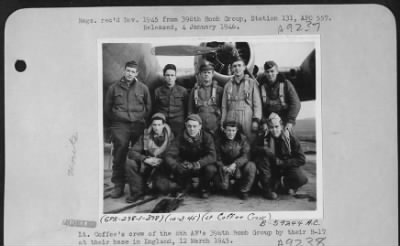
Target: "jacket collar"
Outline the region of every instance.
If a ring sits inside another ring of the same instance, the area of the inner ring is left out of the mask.
[[[233,82],[237,83],[235,84],[240,84],[241,82],[245,80],[245,76],[244,73],[241,77],[240,76],[238,81],[238,78],[235,76],[233,76]]]
[[[164,124],[163,132],[164,136],[165,136],[169,137],[171,134],[171,129],[168,124]],[[146,129],[145,130],[145,134],[150,135],[151,137],[155,137],[153,136],[155,135],[152,129],[151,125]]]
[[[122,77],[119,82],[120,86],[126,89],[127,89],[131,86],[135,85],[137,80],[136,78],[131,82],[130,83],[124,78],[126,77]]]
[[[183,135],[184,139],[190,143],[192,143],[200,141],[202,136],[202,130],[200,130],[200,131],[195,137],[191,137],[187,132],[188,131],[184,130],[184,134]]]

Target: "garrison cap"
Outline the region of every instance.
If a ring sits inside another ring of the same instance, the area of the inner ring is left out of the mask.
[[[202,120],[198,114],[191,114],[188,116],[187,117],[185,121],[186,122],[190,120],[196,121],[200,123],[201,124],[202,124]]]
[[[268,123],[269,122],[276,119],[277,120],[281,121],[281,118],[277,113],[273,112],[269,115],[268,119]]]
[[[275,65],[277,68],[277,64],[273,61],[266,61],[264,64],[264,70],[267,70],[273,68]]]
[[[232,64],[238,61],[242,61],[245,65],[245,63],[244,59],[239,56],[235,56],[232,60],[231,64]]]
[[[166,118],[164,114],[160,113],[155,113],[151,118],[152,121],[157,119],[164,120],[162,121],[166,122]]]
[[[214,64],[210,63],[206,63],[208,64],[203,64],[201,65],[199,70],[200,70],[201,73],[203,71],[214,70]]]

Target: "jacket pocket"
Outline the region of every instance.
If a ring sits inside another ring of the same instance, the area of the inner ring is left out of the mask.
[[[184,104],[183,100],[184,102],[184,98],[183,95],[174,95],[174,99],[173,102],[174,100],[174,105],[177,106],[182,106]]]
[[[167,107],[169,104],[169,96],[163,95],[161,96],[159,96],[159,100],[161,104],[160,106],[162,106]]]
[[[124,103],[123,100],[123,93],[117,92],[119,93],[115,93],[113,96],[113,104],[116,106],[122,105]]]

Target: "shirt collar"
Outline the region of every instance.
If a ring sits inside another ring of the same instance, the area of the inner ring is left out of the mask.
[[[244,73],[241,77],[240,76],[238,80],[236,76],[233,77],[233,81],[237,83],[238,84],[239,84],[243,81],[245,76],[244,77]]]

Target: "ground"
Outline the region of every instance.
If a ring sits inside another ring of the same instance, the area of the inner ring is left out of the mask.
[[[315,143],[307,141],[300,142],[306,155],[306,163],[303,167],[309,182],[298,190],[298,194],[297,198],[289,195],[280,195],[280,199],[273,201],[264,199],[258,194],[251,194],[248,200],[244,201],[233,195],[229,195],[211,194],[208,199],[199,199],[196,193],[185,196],[183,201],[180,205],[174,212],[202,212],[235,211],[290,211],[303,210],[311,211],[316,209],[316,193],[316,166]],[[118,199],[112,199],[109,195],[112,188],[112,184],[110,180],[111,174],[111,170],[105,170],[104,179],[104,213],[150,213],[156,204],[165,197],[161,196],[157,197],[151,196],[146,196],[143,200],[133,204],[127,204],[125,200],[128,190],[126,185],[125,195]],[[105,153],[105,163],[110,159],[109,154]]]

